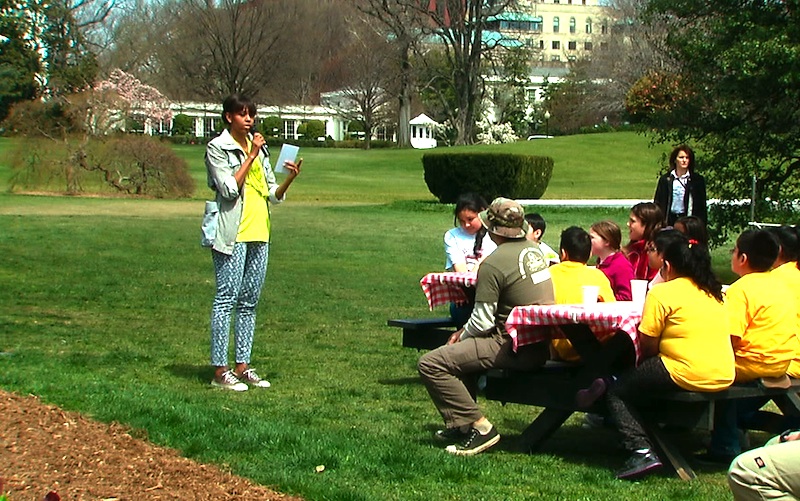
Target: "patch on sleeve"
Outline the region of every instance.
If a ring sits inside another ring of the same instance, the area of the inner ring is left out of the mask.
[[[759,468],[763,468],[767,466],[766,465],[764,461],[761,457],[755,457],[754,460],[756,464]]]

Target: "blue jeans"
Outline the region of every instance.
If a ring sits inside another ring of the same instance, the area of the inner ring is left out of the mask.
[[[217,367],[228,366],[228,347],[232,313],[235,309],[234,335],[235,359],[236,363],[250,363],[256,316],[256,310],[265,278],[268,260],[269,244],[265,242],[236,242],[231,256],[212,250],[212,258],[215,270],[216,290],[211,316],[211,364]]]

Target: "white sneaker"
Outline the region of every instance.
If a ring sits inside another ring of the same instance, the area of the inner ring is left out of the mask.
[[[243,372],[240,378],[242,382],[250,385],[256,387],[265,388],[269,388],[271,385],[269,381],[265,380],[258,376],[254,369],[250,368]]]
[[[218,388],[240,392],[248,390],[248,386],[239,380],[231,370],[227,370],[221,374],[219,378],[214,378],[211,383],[211,386]]]

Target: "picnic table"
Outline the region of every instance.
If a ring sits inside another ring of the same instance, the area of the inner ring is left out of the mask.
[[[582,365],[546,367],[542,370],[522,372],[492,371],[488,374],[485,395],[488,399],[543,407],[542,411],[524,431],[521,438],[522,446],[531,451],[538,449],[576,411],[606,412],[601,400],[590,409],[578,409],[575,402],[575,394],[595,378],[608,375],[609,366],[603,361],[610,344],[633,343],[636,363],[641,359],[637,330],[641,317],[640,307],[631,302],[614,302],[585,305],[522,306],[513,309],[506,323],[507,330],[518,337],[520,346],[530,342],[525,336],[527,331],[543,332],[533,327],[556,324],[560,329],[555,333],[568,338],[582,358]],[[797,395],[800,385],[800,381],[794,381],[789,389],[765,388],[757,382],[743,385],[735,385],[724,391],[707,393],[678,390],[660,395],[654,395],[650,403],[639,407],[639,414],[634,416],[659,449],[663,458],[667,459],[681,479],[690,480],[697,476],[674,443],[662,430],[661,424],[671,424],[686,428],[712,428],[716,402],[722,400],[769,396],[784,414],[800,415],[800,400]]]
[[[462,304],[469,300],[464,288],[474,288],[477,280],[477,272],[438,272],[426,274],[419,282],[425,295],[430,309],[451,303]]]
[[[575,401],[577,391],[586,387],[597,377],[607,376],[611,371],[609,352],[623,347],[631,351],[631,363],[637,363],[642,358],[637,328],[641,320],[641,305],[629,300],[589,305],[535,305],[514,307],[506,322],[506,329],[514,341],[515,348],[539,342],[547,342],[553,337],[567,337],[581,357],[580,364],[549,362],[542,368],[529,371],[492,370],[488,372],[484,397],[491,400],[537,406],[544,408],[522,433],[520,441],[524,450],[535,451],[577,411],[606,412],[603,399],[589,409],[577,409]],[[707,393],[682,391],[657,396],[652,405],[642,409],[637,418],[644,429],[653,439],[663,458],[667,459],[680,478],[691,481],[696,475],[679,450],[661,429],[661,424],[674,424],[682,427],[711,429],[716,403],[721,400],[769,396],[784,414],[800,416],[800,381],[794,379],[789,389],[766,388],[756,382],[746,385],[735,385],[724,391]],[[477,273],[440,272],[428,274],[419,281],[431,310],[437,306],[466,301],[465,288],[475,287]],[[541,329],[550,325],[553,329]]]

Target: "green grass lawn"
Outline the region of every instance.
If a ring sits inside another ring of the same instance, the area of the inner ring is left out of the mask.
[[[611,430],[583,430],[577,414],[534,456],[514,450],[515,439],[538,412],[534,407],[481,403],[504,437],[496,450],[470,459],[446,455],[430,437],[441,421],[416,375],[417,351],[400,348],[400,332],[385,326],[389,317],[443,315],[444,309],[428,313],[418,279],[444,265],[441,236],[452,224],[452,208],[435,203],[423,184],[419,151],[305,150],[304,171],[284,204],[275,208],[268,277],[259,310],[252,364],[274,384],[271,389],[237,394],[211,389],[208,361],[208,321],[213,293],[212,267],[208,251],[199,247],[199,227],[205,191],[201,188],[192,201],[173,201],[0,195],[0,387],[23,394],[32,393],[49,402],[103,421],[126,423],[153,442],[176,448],[190,458],[229,466],[232,471],[278,490],[316,500],[610,499],[729,499],[723,471],[700,471],[698,480],[687,484],[669,476],[656,476],[634,484],[614,480],[612,473],[625,459]],[[543,152],[557,159],[548,198],[647,198],[652,194],[660,151],[649,149],[644,138],[626,133],[516,143],[506,148]],[[562,228],[610,217],[624,225],[626,209],[541,209],[550,226],[544,239],[555,247]],[[176,150],[189,161],[194,177],[203,183],[202,148],[181,147]],[[10,171],[1,161],[10,140],[0,138],[0,183],[6,183]],[[682,438],[687,452],[701,448],[702,433]],[[718,269],[726,269],[723,250],[714,258]],[[317,464],[327,467],[322,475],[314,472]]]

